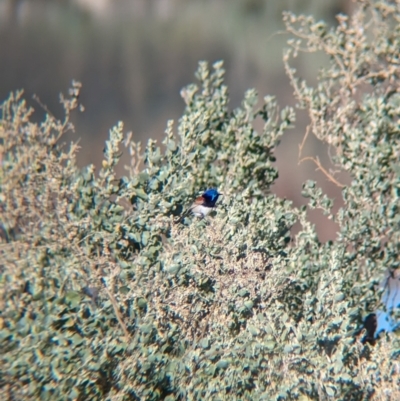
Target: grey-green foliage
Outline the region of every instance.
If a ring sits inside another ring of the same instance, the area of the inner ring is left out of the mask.
[[[54,135],[60,136],[67,128],[69,111],[77,106],[76,94],[69,100],[63,99],[67,112],[66,121],[57,121],[50,116],[40,126],[29,121],[30,114],[19,94],[13,95],[3,104],[2,123],[4,157],[2,165],[2,225],[8,242],[3,246],[2,295],[4,306],[2,313],[3,385],[18,397],[65,398],[101,398],[113,393],[154,399],[181,391],[180,380],[190,373],[177,363],[185,353],[196,352],[199,341],[204,352],[217,341],[198,334],[207,329],[201,321],[191,327],[192,320],[203,319],[214,300],[216,281],[204,269],[196,270],[194,264],[211,264],[215,276],[215,264],[225,252],[227,265],[220,274],[229,275],[228,265],[252,252],[282,259],[289,227],[295,222],[288,204],[266,193],[278,174],[272,165],[274,148],[283,132],[291,123],[293,112],[285,109],[280,118],[275,101],[268,97],[260,110],[254,108],[256,97],[254,90],[247,93],[242,107],[232,112],[227,109],[227,90],[222,81],[223,71],[219,62],[210,74],[205,63],[201,63],[198,72],[201,88],[187,87],[185,95],[187,108],[174,137],[171,123],[167,131],[164,152],[151,140],[141,157],[136,144],[125,141],[133,157],[128,177],[116,178],[114,171],[123,138],[122,123],[110,131],[110,139],[105,146],[105,159],[97,176],[92,165],[80,173],[75,164],[75,146],[66,152],[54,146]],[[221,187],[226,197],[225,209],[221,207],[220,229],[202,222],[194,222],[188,227],[174,224],[176,214],[207,184]],[[232,317],[226,336],[238,333],[252,313],[252,306],[266,292],[243,288],[245,283],[231,281],[229,290],[249,294],[218,300]],[[258,114],[266,120],[264,133],[255,133],[251,123]],[[172,290],[193,287],[181,300]],[[185,319],[181,316],[188,303],[195,310]],[[140,172],[136,166],[142,156],[145,167]],[[215,363],[221,358],[218,350]],[[215,236],[214,242],[207,234]]]
[[[384,269],[398,267],[398,174],[394,156],[399,154],[397,95],[391,94],[391,101],[380,101],[382,93],[371,91],[345,119],[332,110],[343,84],[334,64],[315,89],[302,84],[296,87],[299,100],[315,114],[313,132],[336,147],[334,138],[343,137],[334,161],[352,174],[355,184],[343,189],[344,207],[333,216],[332,203],[312,181],[304,184],[303,195],[310,199],[309,208],[318,207],[340,224],[338,241],[321,244],[313,226],[307,221],[307,208],[298,209],[268,192],[276,177],[274,150],[285,131],[293,125],[295,113],[290,108],[279,111],[274,98],[266,97],[259,108],[255,91],[248,91],[240,108],[230,111],[221,62],[210,68],[201,62],[197,74],[199,86],[190,85],[181,92],[187,106],[175,132],[173,122],[169,122],[162,148],[151,139],[142,154],[139,145],[124,137],[122,123],[111,130],[105,149],[105,158],[98,174],[92,165],[81,171],[75,165],[76,146],[67,151],[54,143],[69,127],[68,116],[77,105],[78,84],[74,84],[71,99],[62,99],[67,112],[64,122],[49,116],[41,125],[30,122],[30,113],[19,94],[12,95],[2,106],[1,135],[1,317],[1,385],[3,398],[58,399],[169,399],[266,399],[323,399],[362,400],[375,395],[395,398],[400,378],[396,366],[398,343],[394,338],[373,350],[359,342],[356,333],[364,313],[377,303],[379,295],[371,277],[378,277]],[[224,194],[215,212],[203,221],[188,217],[178,224],[177,218],[199,192],[214,185]],[[118,177],[114,171],[124,144],[132,158],[125,177]],[[311,20],[307,20],[310,32],[319,39],[351,34],[331,31],[330,37]],[[289,229],[299,220],[302,228],[290,244]],[[264,120],[263,132],[255,132],[254,119]],[[316,130],[326,123],[331,124],[329,131]],[[331,102],[322,102],[323,96],[331,96]]]
[[[311,119],[310,130],[317,138],[331,146],[334,150],[332,160],[336,166],[349,172],[352,178],[351,185],[343,189],[344,207],[333,217],[341,227],[337,242],[346,248],[345,257],[348,275],[355,281],[351,294],[359,297],[362,293],[363,304],[372,309],[375,290],[372,284],[380,280],[385,269],[397,269],[399,265],[399,199],[400,195],[399,136],[400,96],[398,92],[400,71],[398,60],[398,47],[400,43],[400,12],[397,2],[373,2],[366,2],[358,7],[351,18],[343,15],[338,17],[338,27],[329,29],[323,22],[315,22],[312,18],[285,16],[288,29],[296,35],[299,40],[291,42],[292,48],[285,56],[288,72],[296,91],[299,102],[308,112]],[[331,57],[329,66],[321,70],[318,85],[313,87],[295,77],[295,71],[287,64],[290,56],[296,57],[304,44],[301,38],[308,40],[306,47],[311,52],[324,52]],[[349,276],[346,281],[351,282]]]

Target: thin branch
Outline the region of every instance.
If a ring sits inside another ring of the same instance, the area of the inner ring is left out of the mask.
[[[336,180],[321,164],[319,160],[319,158],[309,157],[303,157],[299,162],[299,164],[303,162],[303,161],[310,160],[314,162],[317,166],[318,167],[317,170],[319,170],[332,182],[336,185],[341,188],[344,188],[345,186]]]
[[[104,286],[106,292],[112,304],[118,321],[125,335],[128,343],[130,339],[130,335],[120,313],[117,302],[116,302],[115,298],[111,292],[108,288],[106,284],[106,282],[102,277],[101,281]]]
[[[300,160],[302,154],[305,143],[309,135],[310,131],[311,125],[308,125],[306,129],[306,131],[302,141],[300,145],[299,146],[299,154],[298,156]]]
[[[35,93],[32,97],[39,105],[53,120],[57,121],[56,117],[51,112],[48,108],[40,99]]]

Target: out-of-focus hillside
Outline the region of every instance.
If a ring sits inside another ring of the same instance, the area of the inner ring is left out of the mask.
[[[73,78],[83,83],[81,101],[87,111],[75,117],[77,132],[66,137],[66,141],[81,139],[80,164],[98,164],[102,156],[103,144],[108,135],[108,131],[119,119],[124,122],[126,131],[133,131],[136,140],[146,141],[148,137],[161,138],[168,119],[179,119],[184,105],[179,94],[182,87],[194,80],[193,74],[199,60],[224,60],[233,108],[240,103],[245,90],[251,87],[256,88],[260,96],[273,95],[277,97],[281,105],[294,104],[291,88],[283,68],[282,51],[288,36],[283,33],[282,10],[290,10],[297,13],[309,13],[335,25],[335,15],[340,12],[350,13],[351,1],[291,0],[275,1],[269,0],[100,0],[46,1],[0,0],[0,98],[4,99],[11,90],[23,88],[28,96],[37,94],[43,104],[56,114],[61,112],[56,93],[66,90]],[[302,183],[307,179],[317,179],[329,196],[339,199],[341,192],[308,162],[298,165],[298,146],[304,134],[306,118],[299,113],[296,128],[284,138],[277,155],[280,178],[274,189],[280,196],[293,199],[297,205],[303,202],[300,195]],[[314,215],[313,219],[317,224],[322,240],[335,237],[335,227],[321,215]],[[310,58],[307,65],[299,63],[297,67],[302,76],[312,80],[324,60]],[[311,139],[305,150],[305,154],[320,155],[322,161],[328,166],[327,150]],[[38,111],[41,107],[32,99],[32,104]]]

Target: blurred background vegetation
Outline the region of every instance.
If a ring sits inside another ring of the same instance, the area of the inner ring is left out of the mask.
[[[72,79],[82,82],[83,88],[80,100],[85,107],[85,112],[75,116],[77,132],[63,139],[67,142],[80,140],[79,162],[82,166],[91,163],[98,166],[102,158],[102,150],[110,128],[119,120],[124,121],[125,131],[132,131],[135,139],[146,142],[149,137],[157,139],[162,136],[168,119],[178,119],[185,106],[179,95],[181,88],[194,80],[193,75],[199,60],[215,61],[223,59],[227,71],[226,82],[231,91],[232,107],[237,107],[245,90],[254,86],[261,98],[267,95],[276,96],[281,106],[294,105],[291,86],[283,68],[282,53],[288,36],[283,32],[282,10],[311,14],[336,26],[335,15],[342,12],[351,13],[352,2],[345,0],[72,0],[0,0],[0,100],[5,99],[10,91],[21,88],[30,99],[35,93],[53,114],[60,118],[62,110],[56,94],[67,89]],[[305,115],[298,114],[297,128],[284,138],[277,154],[280,177],[273,189],[278,195],[293,200],[297,206],[305,202],[300,195],[302,183],[308,179],[316,179],[328,196],[335,198],[335,210],[341,205],[340,189],[332,184],[308,161],[298,165],[298,147],[303,137],[307,120]],[[335,238],[336,225],[316,211],[309,217],[316,225],[322,241]],[[300,76],[313,82],[323,59],[300,59],[297,66]],[[329,159],[325,147],[311,137],[303,155],[318,155],[325,166],[329,168]],[[37,118],[43,118],[44,109],[32,99],[32,106],[38,111]]]

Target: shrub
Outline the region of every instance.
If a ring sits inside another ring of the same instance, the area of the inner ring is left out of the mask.
[[[199,86],[190,85],[181,92],[187,107],[174,133],[173,121],[168,124],[162,148],[150,139],[144,151],[128,135],[124,138],[122,122],[111,130],[101,169],[96,173],[94,165],[81,170],[76,165],[77,144],[62,148],[58,141],[70,126],[69,115],[78,105],[79,84],[74,82],[70,98],[61,97],[66,113],[62,122],[50,115],[40,124],[34,123],[20,92],[13,94],[2,104],[1,135],[1,307],[0,333],[3,399],[151,400],[166,399],[300,399],[399,399],[398,341],[392,334],[372,348],[361,343],[357,335],[363,316],[378,306],[378,284],[384,270],[398,268],[399,226],[399,97],[398,90],[399,6],[391,2],[361,2],[352,18],[341,16],[335,29],[307,17],[284,14],[287,29],[298,38],[290,42],[292,50],[285,54],[286,68],[300,106],[309,112],[311,123],[308,131],[334,148],[333,163],[352,174],[352,185],[343,188],[344,206],[334,215],[331,201],[312,181],[304,184],[304,195],[309,199],[308,208],[320,208],[341,227],[336,241],[322,244],[307,217],[307,207],[299,209],[269,192],[277,175],[274,153],[281,137],[294,123],[295,112],[288,107],[280,111],[274,97],[265,97],[260,108],[255,90],[247,91],[241,107],[231,111],[221,62],[215,63],[211,71],[203,61],[197,71]],[[322,51],[330,57],[329,66],[322,70],[314,89],[296,77],[288,62],[301,51]],[[188,217],[179,223],[177,218],[199,192],[213,185],[225,194],[213,215],[204,220]],[[115,171],[122,147],[132,155],[126,176],[118,177]],[[302,226],[291,242],[290,229],[297,220]],[[264,120],[263,132],[255,132],[254,119]],[[341,183],[325,170],[330,179]]]

